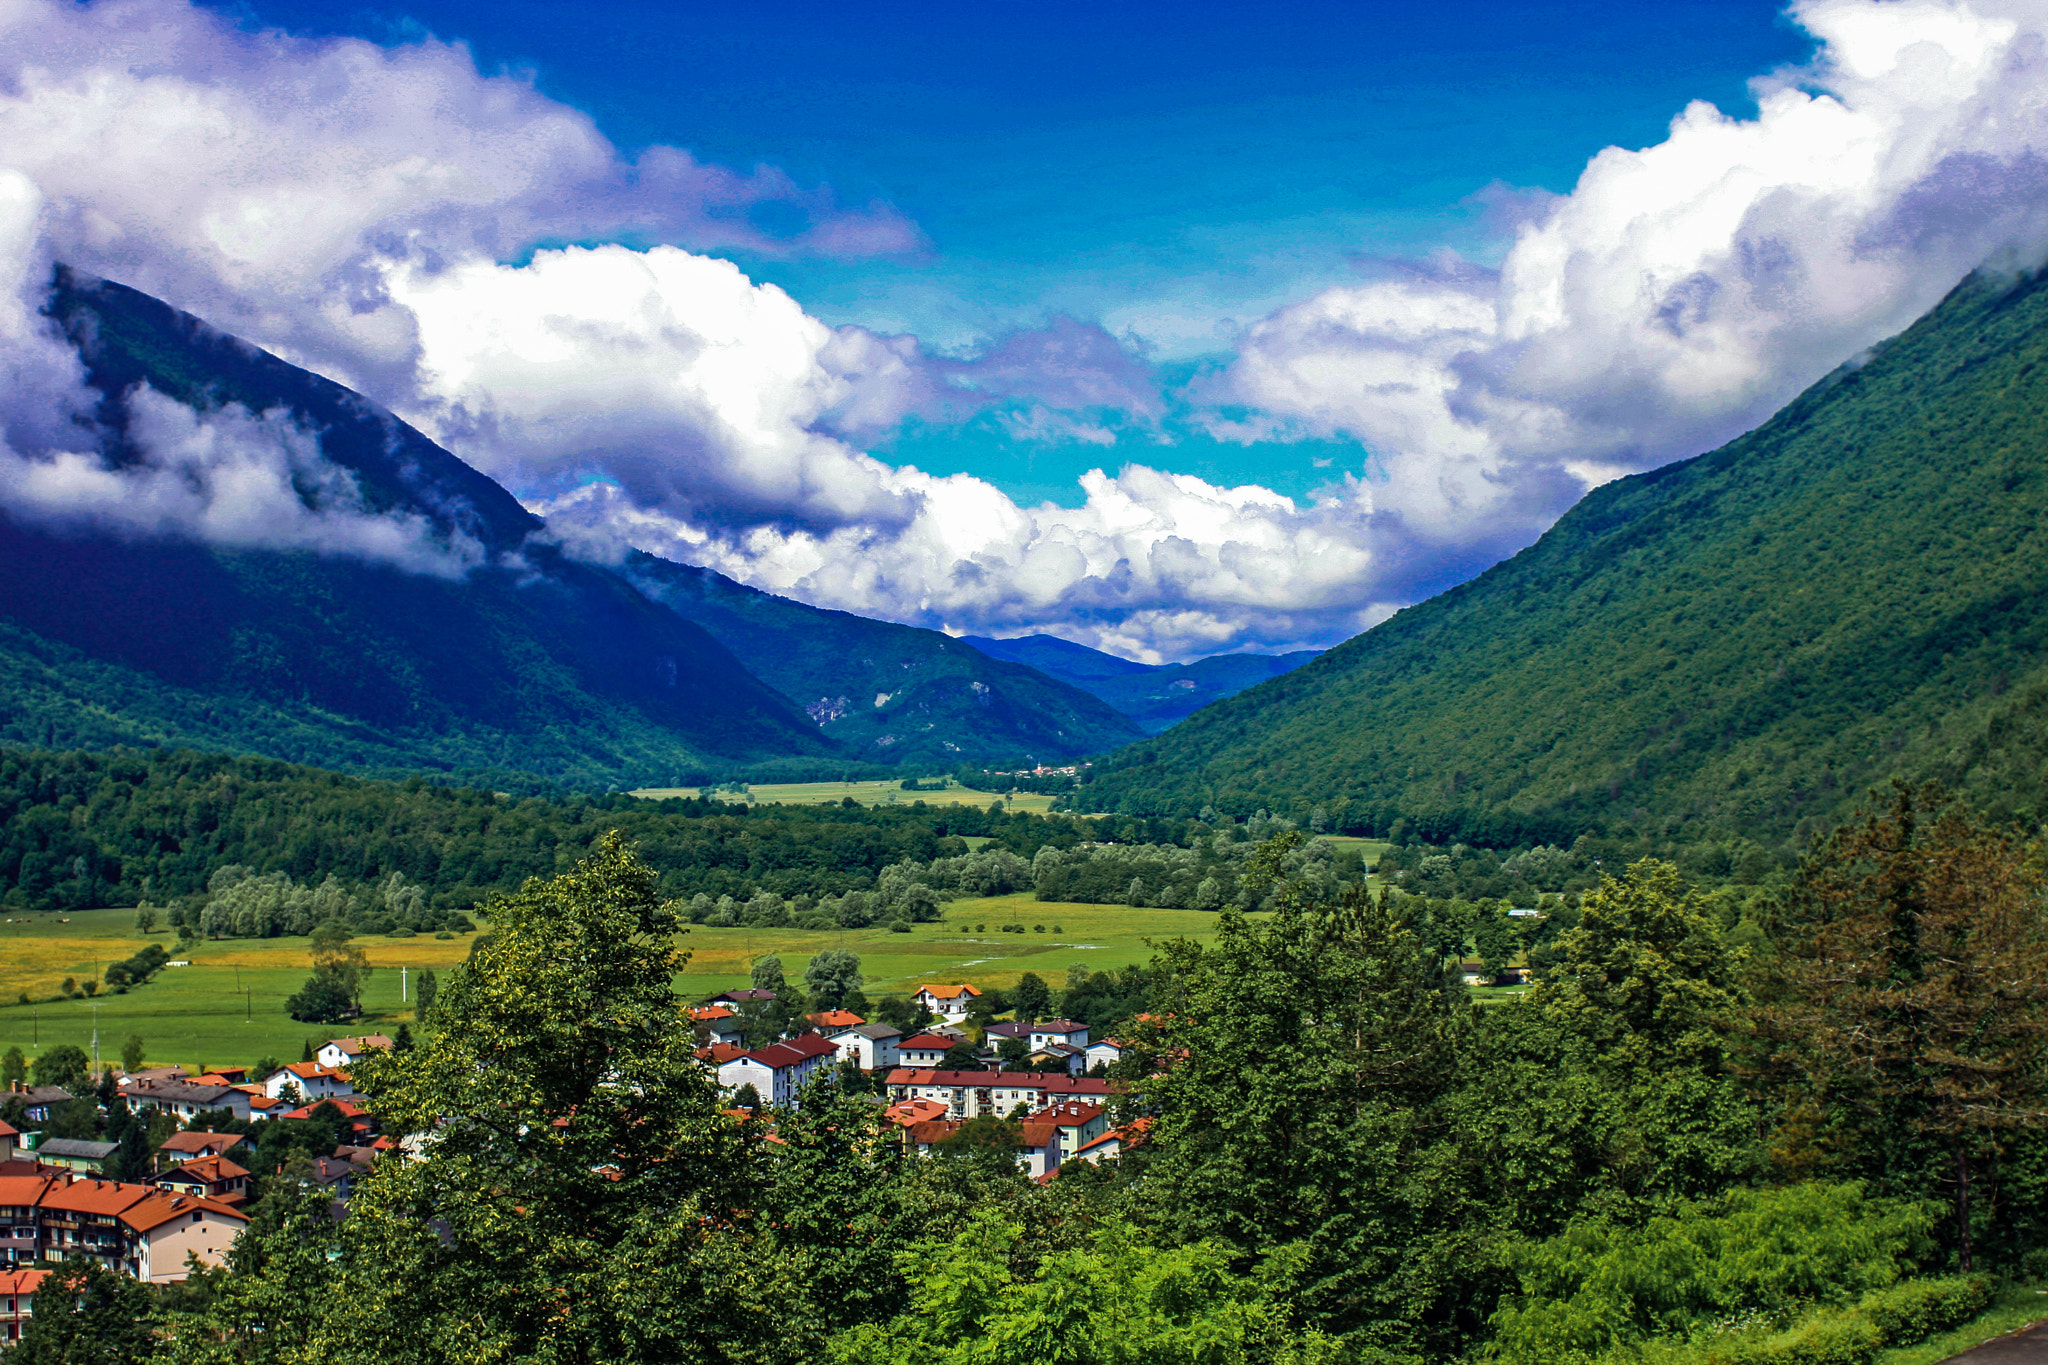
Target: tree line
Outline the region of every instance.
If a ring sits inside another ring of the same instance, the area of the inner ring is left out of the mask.
[[[363,778],[265,759],[156,748],[61,752],[0,749],[0,905],[10,909],[72,909],[220,899],[215,877],[231,867],[251,902],[250,923],[320,922],[333,907],[300,909],[294,893],[378,901],[394,873],[422,891],[421,912],[466,911],[488,896],[512,892],[529,876],[554,876],[574,865],[607,830],[623,830],[660,871],[662,892],[671,897],[817,899],[873,889],[882,868],[968,852],[960,838],[986,839],[1027,859],[1047,844],[1068,847],[1105,838],[1126,842],[1184,842],[1188,822],[1039,815],[990,807],[924,805],[752,805],[703,799],[646,800],[621,793],[516,796],[483,788]],[[240,933],[237,908],[216,932]]]

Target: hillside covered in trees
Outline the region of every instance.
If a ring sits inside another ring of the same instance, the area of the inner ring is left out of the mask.
[[[1714,831],[1783,842],[1837,819],[1862,793],[1896,775],[1935,776],[2007,813],[2039,817],[2048,800],[2048,311],[2048,278],[1973,275],[1914,327],[1813,387],[1759,429],[1712,453],[1595,489],[1528,550],[1280,677],[1201,711],[1165,735],[1117,751],[1074,798],[1086,810],[1189,815],[1207,803],[1240,816],[1258,807],[1299,815],[1322,805],[1334,827],[1359,832],[1411,831],[1433,841],[1568,844],[1580,832],[1697,836]]]

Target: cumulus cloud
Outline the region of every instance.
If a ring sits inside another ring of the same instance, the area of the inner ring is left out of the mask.
[[[1377,455],[1379,506],[1407,537],[1449,545],[1525,539],[1592,484],[1711,448],[1749,428],[1845,359],[1908,324],[1978,264],[2036,260],[2048,239],[2048,16],[2038,6],[1929,0],[1814,0],[1793,13],[1822,43],[1815,64],[1758,81],[1759,116],[1740,121],[1698,102],[1675,118],[1666,141],[1642,150],[1607,149],[1593,159],[1567,197],[1526,196],[1492,186],[1486,201],[1510,215],[1515,239],[1498,272],[1439,268],[1326,291],[1262,320],[1206,397],[1255,409],[1255,420],[1216,428],[1222,435],[1281,440],[1300,433],[1353,437]]]
[[[917,228],[883,203],[842,208],[826,188],[800,186],[771,166],[738,173],[665,146],[624,158],[582,113],[540,95],[521,76],[481,76],[464,47],[428,40],[388,49],[356,40],[304,41],[273,32],[247,33],[180,0],[21,0],[0,8],[0,162],[30,175],[48,199],[49,230],[71,264],[148,290],[347,380],[392,394],[404,390],[416,344],[406,314],[382,297],[383,267],[399,258],[422,265],[511,257],[545,240],[631,240],[778,253],[905,254],[923,249]],[[749,213],[765,203],[790,208],[807,226],[789,238],[764,235]]]
[[[1300,500],[1130,464],[1084,477],[1075,506],[1021,506],[989,483],[877,459],[906,418],[945,424],[992,411],[1014,439],[1115,447],[1136,427],[1151,458],[1171,463],[1172,416],[1140,349],[1087,321],[1060,318],[959,355],[819,319],[711,253],[727,247],[857,254],[919,251],[917,231],[884,205],[844,207],[768,168],[736,174],[667,148],[624,159],[585,119],[514,78],[480,76],[463,49],[430,42],[394,48],[240,33],[175,0],[126,0],[82,6],[24,0],[0,13],[0,162],[33,180],[48,203],[21,260],[58,258],[135,283],[382,400],[530,500],[566,544],[614,560],[631,544],[826,605],[978,633],[1050,630],[1143,659],[1331,641],[1530,540],[1589,485],[1718,445],[1843,360],[1907,324],[1980,261],[2033,261],[2048,241],[2048,15],[2008,0],[1813,0],[1793,12],[1821,41],[1814,65],[1761,79],[1755,119],[1692,105],[1655,147],[1599,152],[1567,196],[1489,186],[1475,197],[1510,243],[1498,270],[1443,254],[1415,263],[1359,257],[1366,281],[1301,299],[1250,326],[1229,363],[1184,394],[1216,437],[1253,443],[1339,437],[1360,443],[1363,468]],[[227,413],[203,436],[156,411],[161,461],[224,490],[218,519],[174,508],[167,521],[226,539],[264,497],[261,475],[307,456],[271,418]],[[72,507],[61,432],[43,432],[46,484],[15,478],[0,497]],[[811,225],[794,239],[763,240],[745,210],[767,201],[797,205]],[[61,395],[70,378],[62,357],[7,341],[17,370]],[[168,488],[134,496],[143,526]]]

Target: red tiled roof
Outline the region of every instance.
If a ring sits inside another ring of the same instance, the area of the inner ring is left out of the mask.
[[[165,1152],[184,1152],[205,1153],[216,1148],[222,1152],[247,1141],[242,1135],[196,1131],[178,1132],[165,1139],[158,1150]]]
[[[209,1184],[224,1180],[246,1177],[251,1173],[223,1156],[209,1156],[188,1161],[162,1176],[159,1180],[189,1180]]]
[[[811,1015],[811,1022],[822,1028],[858,1028],[867,1021],[851,1010],[827,1010],[822,1014]]]
[[[62,1184],[62,1179],[41,1175],[0,1176],[0,1207],[31,1206],[38,1204],[46,1191],[54,1183]]]
[[[943,1052],[950,1049],[957,1041],[949,1036],[929,1033],[922,1033],[898,1045],[900,1049],[932,1048]]]
[[[694,1021],[705,1022],[712,1022],[736,1017],[735,1012],[722,1006],[713,1005],[692,1010],[692,1017]]]
[[[701,1051],[700,1055],[708,1056],[714,1065],[720,1065],[749,1055],[749,1050],[739,1044],[715,1044]]]
[[[797,1065],[809,1059],[837,1053],[837,1047],[815,1034],[805,1034],[792,1041],[774,1043],[748,1054],[750,1058],[774,1069]]]
[[[0,1137],[17,1136],[20,1131],[0,1120]]]
[[[926,984],[920,986],[915,994],[928,993],[938,1000],[954,999],[964,994],[978,997],[982,993],[970,984],[961,983],[956,985],[944,986]]]
[[[159,1192],[152,1186],[100,1180],[80,1180],[65,1184],[59,1183],[47,1190],[40,1202],[43,1208],[83,1213],[113,1215],[121,1213],[142,1200]]]
[[[335,1106],[345,1118],[353,1119],[365,1116],[368,1112],[360,1102],[349,1099],[336,1097],[318,1100],[294,1110],[283,1116],[289,1119],[303,1119],[309,1117],[313,1110],[323,1104]]]
[[[943,1140],[959,1130],[963,1126],[961,1121],[941,1118],[922,1121],[911,1125],[906,1130],[911,1140],[925,1144],[932,1144]]]
[[[51,1272],[44,1270],[18,1270],[9,1272],[0,1272],[0,1295],[29,1297],[35,1294],[41,1282]]]
[[[919,1068],[899,1068],[890,1072],[886,1082],[891,1084],[972,1086],[979,1088],[1032,1088],[1063,1095],[1104,1096],[1118,1091],[1118,1085],[1106,1079],[1069,1076],[1053,1073],[986,1071],[934,1070]]]
[[[173,1219],[196,1212],[209,1212],[246,1223],[250,1215],[221,1201],[203,1196],[175,1195],[159,1190],[150,1190],[151,1198],[122,1212],[120,1219],[139,1232],[147,1232]]]

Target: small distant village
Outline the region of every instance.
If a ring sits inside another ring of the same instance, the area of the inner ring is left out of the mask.
[[[0,1104],[0,1221],[0,1347],[22,1340],[41,1281],[60,1263],[84,1259],[141,1282],[172,1285],[225,1261],[267,1176],[308,1181],[330,1197],[333,1217],[344,1218],[357,1181],[380,1160],[421,1160],[421,1136],[387,1134],[350,1079],[351,1067],[368,1053],[411,1046],[403,1032],[330,1038],[306,1059],[258,1075],[231,1066],[196,1075],[176,1066],[98,1072],[98,1088],[10,1082]],[[978,1120],[1006,1123],[1019,1165],[1034,1181],[1052,1181],[1067,1162],[1102,1163],[1143,1139],[1143,1119],[1118,1129],[1109,1116],[1117,1084],[1105,1075],[1126,1049],[1114,1039],[1091,1040],[1087,1025],[1068,1019],[981,1021],[974,984],[921,984],[910,999],[922,1021],[909,1032],[841,1008],[799,1016],[771,1042],[749,1049],[742,1041],[743,1023],[777,1000],[771,988],[745,988],[719,993],[690,1009],[699,1062],[715,1080],[734,1122],[763,1122],[773,1143],[776,1112],[799,1109],[814,1086],[836,1085],[869,1098],[906,1156],[924,1157],[965,1136]],[[149,1175],[135,1179],[135,1141],[54,1136],[46,1128],[63,1108],[84,1103],[134,1116],[133,1133],[175,1130],[144,1149]],[[257,1153],[264,1124],[296,1120],[331,1124],[337,1142],[294,1168],[265,1171]]]

